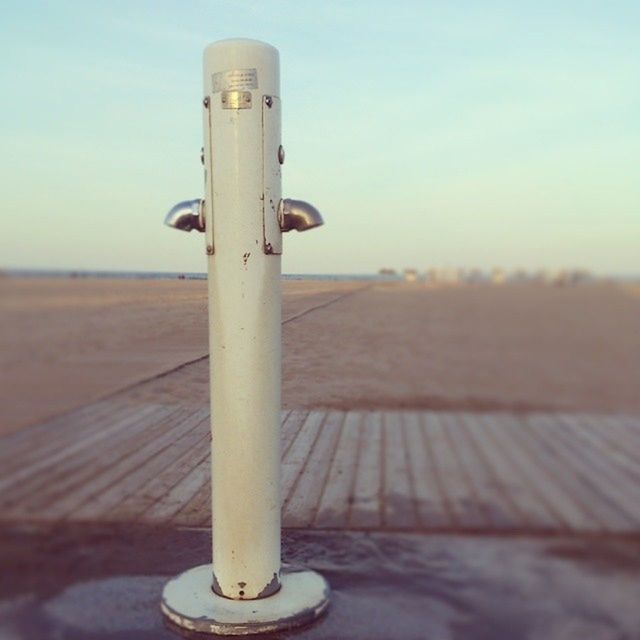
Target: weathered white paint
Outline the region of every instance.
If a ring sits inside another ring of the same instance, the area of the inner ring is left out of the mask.
[[[212,525],[214,589],[228,598],[256,598],[277,590],[280,567],[280,528],[279,447],[281,375],[281,323],[280,256],[265,245],[265,227],[269,232],[272,245],[282,246],[276,208],[281,197],[281,178],[277,156],[280,134],[278,51],[269,45],[251,40],[228,40],[209,45],[204,52],[204,95],[209,98],[205,128],[206,204],[206,230],[215,252],[208,256],[209,296],[212,451]],[[225,81],[228,87],[238,86],[241,95],[251,94],[251,108],[228,109],[223,102]]]
[[[282,162],[278,51],[267,44],[250,40],[228,40],[211,44],[204,52],[204,120],[205,204],[193,200],[174,207],[167,218],[168,225],[185,230],[204,228],[208,260],[212,459],[212,564],[193,568],[168,583],[163,593],[163,614],[181,628],[211,633],[244,634],[291,628],[312,621],[328,606],[328,585],[322,577],[310,571],[281,574],[280,541],[281,520],[280,457],[281,365],[281,274],[282,229],[306,230],[322,224],[321,214],[307,202],[281,200],[281,167]]]
[[[271,597],[254,600],[233,600],[213,594],[210,589],[211,565],[202,565],[189,570],[170,581],[165,587],[162,602],[162,611],[171,622],[181,628],[196,632],[226,635],[246,635],[284,630],[307,624],[322,614],[329,604],[327,582],[318,574],[311,571],[283,571],[281,591]]]

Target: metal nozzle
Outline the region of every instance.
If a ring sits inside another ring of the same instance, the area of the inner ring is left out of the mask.
[[[283,232],[287,232],[294,229],[298,231],[305,231],[323,225],[324,223],[322,216],[318,210],[310,204],[304,201],[289,199],[283,199],[281,203],[280,227]]]
[[[188,232],[194,229],[201,232],[205,231],[205,222],[204,211],[205,201],[201,199],[194,199],[196,200],[184,201],[177,204],[168,212],[163,223],[170,227]]]

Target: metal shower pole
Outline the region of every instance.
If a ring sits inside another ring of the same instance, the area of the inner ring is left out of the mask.
[[[283,231],[308,229],[322,224],[322,217],[310,204],[281,198],[281,167],[285,157],[281,142],[281,120],[278,51],[266,43],[245,39],[216,42],[205,48],[203,113],[204,131],[205,199],[177,204],[165,219],[168,225],[185,230],[196,229],[205,233],[208,272],[212,455],[212,564],[193,568],[169,582],[163,592],[162,611],[177,629],[224,634],[245,634],[292,628],[319,616],[328,604],[328,586],[322,577],[311,571],[289,571],[281,568],[280,547],[281,513],[280,472],[281,352],[281,260]]]

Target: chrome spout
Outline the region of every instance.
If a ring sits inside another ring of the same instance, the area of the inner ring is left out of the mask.
[[[323,225],[324,223],[322,216],[318,210],[310,204],[304,201],[289,199],[285,199],[281,201],[280,220],[280,227],[283,232],[287,232],[294,229],[300,232],[305,231]]]
[[[163,223],[170,227],[188,232],[194,229],[201,232],[205,231],[205,222],[204,211],[205,201],[201,199],[194,199],[196,200],[184,201],[177,204],[168,212]]]

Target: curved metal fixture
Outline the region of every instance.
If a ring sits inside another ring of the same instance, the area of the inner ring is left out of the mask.
[[[318,210],[310,204],[304,201],[289,199],[285,199],[281,201],[280,227],[283,232],[287,232],[294,229],[298,231],[305,231],[323,225],[324,223],[322,216]]]
[[[201,232],[205,231],[205,222],[204,211],[205,201],[201,199],[194,199],[196,200],[185,201],[178,203],[169,211],[163,223],[170,227],[188,232],[194,229]]]

